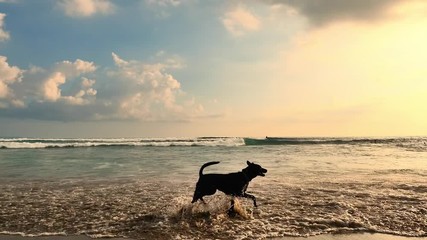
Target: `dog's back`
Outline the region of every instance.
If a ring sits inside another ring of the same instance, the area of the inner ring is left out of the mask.
[[[223,192],[229,195],[234,195],[238,196],[242,194],[244,189],[247,184],[248,186],[249,181],[242,172],[234,172],[236,173],[220,174],[207,174],[200,177],[197,185],[202,188],[214,188]]]

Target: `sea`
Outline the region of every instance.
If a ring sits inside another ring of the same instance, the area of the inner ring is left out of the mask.
[[[136,239],[277,239],[289,236],[304,237],[325,234],[356,233],[381,233],[412,237],[427,237],[427,137],[347,138],[294,138],[248,139],[237,137],[195,137],[189,138],[46,139],[42,138],[0,138],[0,234],[29,236],[86,235],[93,238],[110,237],[120,237]],[[250,182],[247,192],[257,197],[258,207],[254,207],[251,199],[236,198],[235,214],[228,214],[232,197],[219,192],[205,198],[205,202],[191,202],[201,165],[211,161],[220,161],[220,163],[206,168],[203,173],[227,173],[240,171],[247,166],[247,161],[257,163],[268,170],[265,176],[256,177]]]

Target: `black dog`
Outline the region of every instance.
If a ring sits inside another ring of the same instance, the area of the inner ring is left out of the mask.
[[[192,202],[193,203],[200,199],[204,203],[203,196],[212,195],[218,190],[223,192],[228,195],[240,197],[251,198],[255,207],[257,207],[256,200],[255,196],[247,193],[246,192],[249,182],[254,178],[258,176],[265,176],[267,170],[263,168],[259,165],[247,161],[248,166],[241,171],[242,172],[237,172],[225,174],[203,174],[203,170],[208,166],[220,163],[217,161],[215,162],[210,162],[206,163],[200,168],[199,175],[199,179],[196,185],[196,187]],[[234,203],[232,199],[232,208]]]

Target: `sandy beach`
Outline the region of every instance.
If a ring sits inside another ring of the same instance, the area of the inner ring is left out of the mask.
[[[300,237],[291,237],[277,238],[277,240],[297,240],[301,239],[314,240],[426,240],[427,237],[407,237],[390,235],[384,234],[379,234],[361,233],[359,234],[328,234],[316,236],[306,238]],[[87,236],[79,235],[81,236],[49,236],[29,237],[25,237],[13,235],[0,235],[0,240],[89,240],[94,239]],[[95,238],[101,240],[126,240],[126,238]],[[142,239],[144,239],[142,235]]]

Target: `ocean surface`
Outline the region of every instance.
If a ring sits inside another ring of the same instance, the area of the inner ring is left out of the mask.
[[[0,234],[17,234],[25,236],[56,235],[87,235],[91,237],[125,237],[137,239],[250,239],[279,238],[285,236],[308,236],[332,233],[358,233],[365,232],[417,237],[427,237],[427,137],[389,138],[285,138],[245,142],[243,138],[223,137],[204,137],[197,138],[75,139],[0,138]],[[258,208],[254,208],[251,200],[240,198],[236,207],[237,216],[228,216],[226,212],[230,203],[230,197],[218,192],[214,195],[205,197],[206,203],[190,204],[198,176],[199,167],[205,162],[218,161],[222,163],[205,168],[205,173],[225,173],[239,171],[246,167],[246,160],[252,161],[268,169],[266,176],[252,179],[247,191],[257,197]]]

